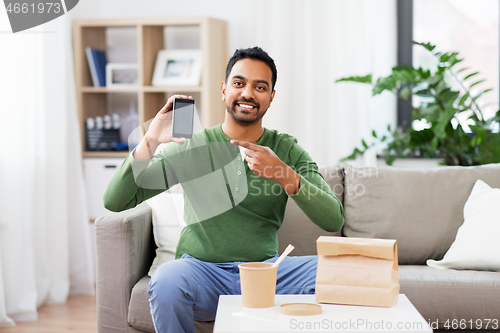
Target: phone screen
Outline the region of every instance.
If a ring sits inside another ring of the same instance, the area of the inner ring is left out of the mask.
[[[193,132],[194,109],[195,101],[191,99],[174,99],[173,116],[172,137],[192,138]]]

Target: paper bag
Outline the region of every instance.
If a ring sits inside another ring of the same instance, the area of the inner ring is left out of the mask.
[[[398,301],[399,288],[397,247],[396,240],[361,238],[320,236],[317,241],[318,260],[316,280],[316,302],[325,303],[390,307]]]

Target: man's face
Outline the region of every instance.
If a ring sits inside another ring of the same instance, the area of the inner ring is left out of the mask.
[[[263,117],[270,105],[274,97],[275,91],[271,89],[272,81],[272,71],[266,63],[258,60],[248,59],[243,59],[236,62],[231,70],[227,83],[223,82],[221,89],[226,108],[234,120],[241,124],[252,124],[257,122]]]

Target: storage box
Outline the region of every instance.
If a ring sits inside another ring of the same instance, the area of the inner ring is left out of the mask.
[[[86,143],[87,151],[108,151],[119,150],[117,148],[120,143],[120,129],[103,129],[105,128],[97,129],[92,129],[86,128]]]
[[[122,158],[84,158],[83,161],[85,182],[87,193],[87,199],[89,211],[89,217],[93,220],[102,215],[109,213],[110,211],[103,206],[103,195],[108,184],[119,166],[123,163],[124,159]]]
[[[396,240],[361,238],[320,236],[317,241],[318,261],[316,281],[316,301],[320,303],[328,303],[390,307],[398,301],[399,287],[397,249]]]

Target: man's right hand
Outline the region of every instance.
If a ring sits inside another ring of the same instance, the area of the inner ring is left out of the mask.
[[[157,114],[151,122],[148,130],[134,152],[134,158],[137,160],[146,160],[151,158],[159,145],[163,143],[175,142],[179,144],[183,144],[186,138],[173,138],[171,134],[172,132],[172,112],[174,99],[179,98],[192,99],[192,96],[178,95],[174,95],[169,98],[164,106]]]

